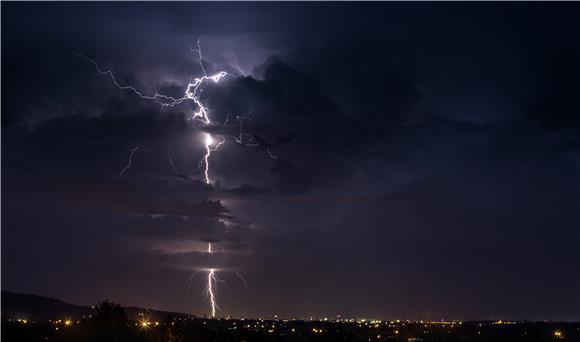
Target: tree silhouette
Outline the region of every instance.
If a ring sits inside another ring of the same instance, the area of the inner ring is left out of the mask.
[[[96,341],[121,341],[126,339],[129,331],[129,319],[124,309],[119,305],[109,301],[110,300],[106,300],[98,303],[94,308],[95,312],[90,320],[90,324],[92,335]]]

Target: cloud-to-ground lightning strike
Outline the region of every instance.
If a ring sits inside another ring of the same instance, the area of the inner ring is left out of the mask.
[[[204,292],[209,301],[211,314],[212,319],[216,317],[218,310],[221,311],[221,309],[218,304],[217,297],[217,286],[218,282],[222,284],[228,292],[229,288],[227,282],[220,278],[217,273],[222,269],[213,268],[198,269],[192,274],[191,279],[200,271],[207,271],[207,282],[205,287]],[[234,271],[236,275],[246,287],[248,286],[247,282],[241,273],[237,270]],[[211,242],[208,242],[206,252],[210,255],[215,253]]]
[[[211,306],[211,314],[212,318],[215,318],[216,314],[216,309],[219,308],[216,302],[213,287],[213,285],[216,281],[215,273],[215,269],[211,268],[213,269],[209,269],[208,275],[208,279],[207,292],[209,295],[210,302]]]
[[[210,302],[211,310],[211,315],[214,319],[216,315],[216,309],[219,309],[219,306],[217,304],[214,291],[214,286],[217,282],[217,278],[215,274],[215,269],[211,267],[208,271],[208,275],[206,288],[206,292],[209,298]],[[210,241],[208,244],[207,253],[212,254],[212,246]]]
[[[197,49],[190,50],[197,53],[198,61],[203,76],[195,78],[188,83],[183,96],[178,98],[162,94],[157,91],[152,95],[147,95],[133,86],[120,84],[111,70],[102,69],[96,61],[80,53],[75,54],[91,63],[99,74],[107,76],[118,89],[130,91],[142,99],[157,102],[163,108],[176,106],[191,100],[195,105],[196,110],[191,113],[189,120],[196,120],[207,126],[212,124],[209,108],[202,102],[201,95],[206,85],[212,82],[216,84],[229,74],[224,70],[212,75],[207,74],[203,59],[201,47],[201,39],[197,39]],[[203,141],[205,152],[197,168],[202,171],[205,184],[211,184],[210,174],[210,162],[211,154],[219,149],[227,141],[223,135],[215,135],[205,132]],[[207,268],[207,279],[205,293],[209,299],[212,318],[216,317],[217,311],[221,310],[217,302],[217,283],[221,282],[227,288],[227,283],[217,276],[218,268]],[[261,139],[244,131],[244,121],[247,117],[237,116],[240,131],[238,136],[233,138],[240,145],[251,147],[263,147],[270,158],[277,159],[270,150],[271,146]],[[132,166],[133,158],[139,147],[135,147],[131,152],[127,166],[120,172],[121,176]],[[178,172],[169,150],[165,154],[177,177]],[[247,283],[240,272],[236,270],[236,274],[246,287]],[[207,254],[213,254],[211,241],[207,248]],[[229,114],[223,125],[227,125]],[[192,273],[192,278],[197,272]]]
[[[133,158],[135,154],[139,149],[139,147],[134,147],[136,148],[133,148],[129,156],[128,163],[121,171],[119,175],[121,176],[130,168],[131,168],[133,162]]]

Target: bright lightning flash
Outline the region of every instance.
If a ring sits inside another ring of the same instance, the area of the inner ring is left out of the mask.
[[[198,120],[207,126],[212,123],[209,117],[209,110],[200,98],[204,88],[209,82],[219,83],[221,79],[229,75],[224,70],[208,77],[205,67],[203,64],[199,38],[197,42],[198,49],[193,51],[197,51],[199,58],[199,64],[203,73],[202,77],[195,78],[192,82],[187,85],[184,96],[177,98],[156,92],[152,95],[147,95],[130,85],[121,85],[117,80],[114,74],[111,70],[105,70],[99,67],[96,61],[80,53],[74,53],[78,56],[90,62],[95,68],[99,74],[109,76],[113,83],[118,89],[131,91],[142,99],[155,101],[160,104],[162,108],[175,106],[183,103],[189,100],[194,102],[197,108],[191,115],[190,120]],[[215,151],[226,141],[221,135],[215,144],[213,137],[208,133],[205,139],[205,146],[206,152],[202,160],[204,170],[205,182],[208,184],[212,183],[209,177],[209,160],[211,153]],[[128,166],[121,171],[121,176],[131,165],[132,158],[137,149],[133,149]]]
[[[206,184],[210,184],[211,182],[209,176],[209,160],[211,153],[215,151],[225,142],[225,138],[220,135],[218,142],[215,141],[211,134],[206,133],[205,140],[205,146],[206,152],[200,163],[200,168],[203,164],[205,180]]]
[[[216,314],[216,308],[218,308],[218,306],[215,299],[215,296],[213,288],[214,283],[216,282],[215,269],[209,269],[208,275],[208,279],[207,292],[209,295],[210,302],[211,306],[211,314],[212,318],[215,318]]]
[[[217,299],[217,286],[218,282],[222,284],[225,288],[225,289],[229,291],[228,284],[222,279],[218,277],[217,272],[221,269],[213,268],[201,269],[208,272],[207,277],[207,283],[204,292],[209,301],[211,313],[211,317],[215,318],[218,310],[222,311],[218,304]],[[246,287],[248,286],[247,282],[241,273],[237,270],[234,271],[236,275]],[[209,242],[207,248],[207,254],[213,254],[214,252],[211,242]],[[196,270],[192,276],[193,277],[198,271]]]
[[[213,267],[208,270],[208,276],[207,281],[206,292],[209,298],[211,307],[211,315],[214,319],[216,315],[216,309],[219,309],[219,306],[217,304],[214,291],[214,286],[217,282],[217,278],[215,273],[216,271]],[[207,252],[212,255],[212,247],[211,242],[209,242]]]

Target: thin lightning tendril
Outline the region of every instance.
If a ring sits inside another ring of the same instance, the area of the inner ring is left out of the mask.
[[[150,96],[143,93],[136,88],[130,85],[121,85],[117,80],[114,74],[111,70],[104,70],[100,68],[96,61],[78,52],[74,52],[74,54],[90,62],[95,68],[100,75],[105,75],[109,76],[111,80],[116,87],[121,90],[129,90],[140,97],[142,99],[157,101],[168,101],[169,105],[173,106],[174,105],[183,102],[182,98],[179,99],[169,96],[155,92],[155,94]],[[163,107],[166,104],[161,103]]]
[[[244,121],[249,119],[252,113],[251,109],[249,115],[245,117],[237,115],[235,118],[239,123],[239,133],[237,137],[234,137],[234,139],[238,144],[249,147],[259,147],[261,146],[253,135],[245,132],[244,127]],[[278,159],[277,156],[272,153],[270,146],[263,146],[265,151],[270,158],[275,160]],[[228,114],[224,123],[223,126],[225,126],[229,123],[229,119],[230,115]]]
[[[235,138],[236,142],[245,146],[253,147],[257,147],[258,145],[257,143],[253,142],[253,137],[249,134],[244,132],[244,123],[245,117],[237,116],[236,117],[237,121],[238,119],[239,125],[239,133],[238,137]]]
[[[169,151],[169,149],[167,149],[166,154],[167,157],[169,162],[173,169],[175,175],[177,176],[179,174],[176,166],[173,160],[173,158]]]
[[[198,54],[198,59],[200,63],[201,68],[204,75],[205,76],[207,76],[207,74],[204,66],[202,62],[201,64],[202,59],[201,40],[201,36],[199,36],[197,42],[197,49],[191,49],[191,51],[199,53]]]
[[[133,158],[135,154],[139,149],[139,147],[134,147],[136,148],[133,148],[129,156],[128,163],[122,170],[119,175],[122,176],[127,170],[131,168],[133,162]]]
[[[199,63],[204,75],[202,78],[196,78],[193,83],[190,83],[186,91],[186,96],[194,101],[197,106],[198,110],[192,114],[194,118],[202,118],[207,125],[211,124],[208,114],[208,110],[201,102],[197,94],[198,90],[203,92],[203,88],[199,89],[204,79],[211,79],[217,84],[221,78],[227,75],[227,73],[222,71],[208,78],[203,61],[201,49],[201,37],[199,37],[197,41],[197,50]],[[211,153],[215,151],[225,142],[225,138],[221,137],[217,144],[214,144],[214,140],[210,133],[206,133],[205,142],[204,140],[206,152],[201,162],[204,164],[204,175],[206,184],[210,184],[209,171],[209,160]],[[190,90],[193,86],[193,91]]]

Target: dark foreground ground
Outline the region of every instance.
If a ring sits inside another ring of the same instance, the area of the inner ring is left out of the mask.
[[[267,320],[212,320],[179,317],[161,322],[144,320],[138,321],[128,321],[120,324],[114,320],[99,322],[90,318],[78,321],[57,320],[49,323],[14,321],[2,321],[2,341],[416,341],[580,341],[580,323],[570,323],[522,322],[511,324],[495,324],[498,322],[454,322],[454,324],[409,322],[334,322]]]
[[[325,321],[224,319],[203,319],[191,315],[132,307],[124,308],[107,300],[91,307],[74,305],[52,298],[2,291],[1,342],[50,341],[76,342],[85,341],[104,341],[108,342],[125,341],[162,341],[166,342],[185,341],[247,341],[395,341],[418,342],[453,341],[580,341],[580,322],[509,322],[501,321],[461,322],[457,321],[445,322],[376,321],[362,320]]]

